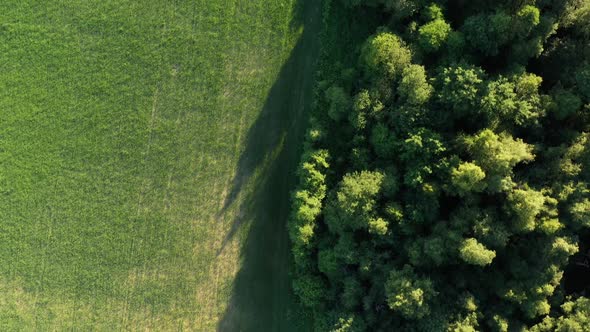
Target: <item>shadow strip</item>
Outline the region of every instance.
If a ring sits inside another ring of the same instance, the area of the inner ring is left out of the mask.
[[[287,230],[287,220],[290,208],[290,193],[296,182],[295,171],[299,162],[308,111],[311,106],[316,61],[319,55],[319,35],[321,27],[321,15],[322,1],[303,0],[297,2],[298,14],[305,30],[283,66],[259,116],[247,135],[246,148],[239,161],[237,175],[233,181],[230,193],[224,205],[225,210],[235,201],[243,186],[255,171],[274,153],[278,153],[273,161],[264,166],[262,180],[255,184],[255,190],[240,206],[242,218],[233,221],[232,227],[223,243],[228,243],[244,223],[248,223],[250,228],[242,249],[242,265],[234,282],[231,299],[228,308],[218,326],[218,331],[302,331],[306,323],[302,308],[298,308],[291,290],[290,269],[291,259],[290,246]]]

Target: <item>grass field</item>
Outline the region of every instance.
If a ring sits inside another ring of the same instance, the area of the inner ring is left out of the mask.
[[[302,321],[289,293],[287,237],[284,226],[306,106],[310,100],[319,16],[319,1],[273,0],[171,0],[163,1],[89,0],[5,0],[0,5],[0,263],[0,331],[21,330],[197,330],[289,330]]]

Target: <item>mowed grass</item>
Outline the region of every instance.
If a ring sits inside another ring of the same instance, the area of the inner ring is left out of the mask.
[[[241,261],[242,244],[248,236],[248,224],[235,223],[243,213],[244,202],[255,189],[260,171],[242,179],[239,162],[246,150],[247,135],[266,102],[267,96],[302,33],[295,0],[99,0],[3,0],[0,5],[0,330],[215,330],[228,307]],[[261,153],[271,159],[274,152]]]

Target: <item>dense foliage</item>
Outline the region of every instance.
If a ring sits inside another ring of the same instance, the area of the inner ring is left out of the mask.
[[[294,289],[303,303],[313,309],[317,331],[470,331],[479,330],[502,331],[590,331],[589,281],[574,289],[566,288],[564,271],[587,256],[590,235],[590,0],[463,1],[459,0],[337,0],[325,2],[324,50],[315,106],[299,172],[300,184],[294,195],[290,230],[296,267]]]

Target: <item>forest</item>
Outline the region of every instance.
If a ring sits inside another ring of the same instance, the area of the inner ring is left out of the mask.
[[[322,49],[309,124],[298,172],[298,184],[292,195],[292,211],[288,225],[294,263],[293,290],[312,314],[315,331],[590,331],[590,0],[324,0],[323,7]]]

